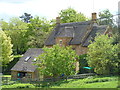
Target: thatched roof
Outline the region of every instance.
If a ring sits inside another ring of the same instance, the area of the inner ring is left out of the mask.
[[[19,71],[30,72],[34,72],[36,70],[37,66],[34,65],[36,57],[38,57],[42,52],[43,54],[43,50],[40,48],[30,48],[32,49],[28,49],[23,56],[23,58],[22,56],[19,60],[11,70],[15,71]]]
[[[47,40],[46,39],[45,45],[54,45],[55,43],[55,38],[58,37],[72,37],[71,41],[67,43],[70,45],[82,44],[82,46],[87,46],[89,45],[89,41],[96,36],[96,33],[100,33],[102,34],[106,31],[107,27],[107,25],[99,25],[101,26],[93,24],[92,25],[92,21],[87,21],[83,22],[79,22],[69,23],[65,23],[57,25],[51,33]],[[91,30],[88,29],[91,27]],[[87,34],[85,33],[90,32]]]

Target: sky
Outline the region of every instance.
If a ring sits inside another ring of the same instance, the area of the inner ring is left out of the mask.
[[[98,13],[103,10],[108,9],[109,9],[112,14],[117,14],[118,10],[118,3],[120,0],[0,0],[0,19],[9,20],[9,18],[13,17],[17,17],[22,16],[25,12],[31,14],[33,16],[37,16],[44,17],[49,20],[54,19],[58,16],[58,14],[61,10],[66,9],[69,7],[73,8],[74,9],[78,12],[80,12],[84,14],[85,16],[90,17],[91,17],[91,13],[94,12]]]

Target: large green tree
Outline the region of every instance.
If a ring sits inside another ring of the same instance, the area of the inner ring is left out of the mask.
[[[29,23],[31,18],[32,18],[34,17],[30,15],[32,14],[24,13],[25,14],[19,17],[24,21],[24,22]]]
[[[27,30],[27,23],[26,23],[22,21],[18,18],[11,18],[9,24],[9,29],[11,29],[5,32],[11,37],[13,45],[13,48],[14,54],[23,54],[27,49],[27,43],[26,45],[27,41],[26,36],[25,37]]]
[[[3,67],[4,66],[9,63],[9,62],[13,60],[12,52],[12,48],[13,44],[12,46],[10,37],[7,36],[4,31],[0,30],[0,64],[1,62]]]
[[[18,18],[17,17],[13,17],[13,19],[12,17],[8,23],[4,21],[1,21],[1,26],[3,31],[4,30],[7,35],[10,36],[13,46],[13,53],[16,54],[21,54],[25,52],[27,48],[27,44],[26,46],[27,40],[25,35],[27,31],[27,23],[26,23],[22,21]]]
[[[113,46],[112,42],[113,44],[113,39],[112,37],[108,37],[108,35],[100,35],[96,37],[94,42],[93,42],[88,46],[89,50],[87,54],[88,54],[87,61],[88,59],[88,63],[90,67],[94,67],[94,71],[99,74],[104,74],[117,73],[118,71],[118,62],[120,62],[120,59],[118,57],[118,51],[120,51],[120,48],[118,48],[118,44],[114,44]]]
[[[113,25],[114,24],[113,21],[113,16],[111,12],[107,9],[102,11],[99,13],[100,20],[99,18],[99,20],[101,25]]]
[[[46,39],[48,35],[52,29],[52,28],[49,21],[48,22],[45,18],[41,18],[37,16],[35,18],[31,19],[29,24],[28,25],[27,38],[28,36],[28,43],[27,43],[29,47],[35,47],[40,48],[44,46],[44,42]]]
[[[59,15],[61,18],[61,23],[65,23],[76,22],[86,21],[87,19],[87,18],[84,14],[80,13],[79,13],[75,10],[73,8],[69,8],[67,9],[61,10],[59,14]]]
[[[60,76],[62,74],[66,75],[70,75],[75,73],[75,64],[77,55],[76,55],[75,51],[70,48],[72,47],[60,47],[59,45],[55,45],[51,48],[44,47],[44,49],[43,47],[44,53],[43,53],[36,59],[38,60],[36,64],[37,64],[38,68],[39,69],[41,74],[47,76],[51,76],[55,77],[56,76]]]

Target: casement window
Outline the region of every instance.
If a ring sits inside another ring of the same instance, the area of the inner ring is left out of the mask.
[[[36,62],[37,60],[35,57],[33,61]]]
[[[24,61],[26,62],[32,57],[29,56],[27,57],[26,57]]]
[[[59,40],[59,45],[61,46],[63,42],[61,41],[63,40]]]

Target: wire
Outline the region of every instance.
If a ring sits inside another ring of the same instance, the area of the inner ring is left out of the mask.
[[[113,17],[118,16],[120,16],[120,14],[115,14],[117,15],[113,15],[112,14],[111,19],[115,20],[113,21],[119,23],[117,20],[113,19]],[[4,30],[30,30],[28,29],[1,29]],[[100,20],[105,19],[108,17],[104,17],[102,18],[98,18],[95,20]],[[93,20],[88,20],[91,21]],[[39,28],[39,30],[40,30],[40,29]]]

